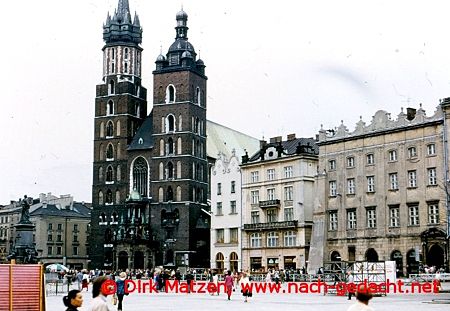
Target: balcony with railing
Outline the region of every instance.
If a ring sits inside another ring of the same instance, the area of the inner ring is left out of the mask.
[[[274,200],[259,201],[259,207],[262,208],[267,208],[280,207],[280,200],[278,199],[272,199]]]
[[[297,219],[292,221],[271,222],[266,223],[262,223],[244,224],[244,230],[248,231],[267,230],[274,230],[281,229],[296,228],[298,223]]]

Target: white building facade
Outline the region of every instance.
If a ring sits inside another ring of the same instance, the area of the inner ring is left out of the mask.
[[[234,151],[229,158],[221,152],[211,170],[211,262],[211,268],[216,270],[221,273],[228,270],[233,271],[240,271],[242,266],[241,263],[241,206],[241,177],[240,162]]]

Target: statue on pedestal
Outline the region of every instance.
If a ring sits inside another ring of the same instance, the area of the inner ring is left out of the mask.
[[[33,203],[33,199],[31,197],[29,198],[25,195],[23,200],[21,200],[22,211],[21,212],[21,217],[19,223],[20,224],[31,224],[30,217],[30,212],[29,214],[30,207]]]

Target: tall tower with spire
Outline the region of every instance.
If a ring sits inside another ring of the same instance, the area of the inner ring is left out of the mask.
[[[206,151],[206,110],[207,106],[205,66],[202,60],[198,59],[194,47],[188,40],[187,13],[182,9],[176,16],[176,37],[165,56],[161,54],[156,59],[156,68],[153,72],[153,136],[154,146],[151,171],[157,174],[152,180],[152,227],[156,233],[155,237],[159,242],[160,248],[156,255],[156,264],[183,266],[209,266],[209,228],[207,215],[200,210],[207,209],[208,177],[208,167]]]
[[[123,212],[125,200],[131,191],[128,170],[127,148],[137,130],[143,122],[147,115],[146,89],[141,85],[142,37],[142,30],[137,13],[131,18],[128,0],[119,0],[117,8],[112,16],[108,13],[103,29],[103,39],[105,43],[103,50],[103,76],[102,83],[96,86],[93,175],[92,198],[93,209],[92,213],[90,253],[93,268],[111,269],[113,265],[113,230],[107,225],[118,223],[118,218]],[[148,190],[144,195],[149,196]]]

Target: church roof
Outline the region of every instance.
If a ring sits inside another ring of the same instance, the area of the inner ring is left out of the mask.
[[[239,158],[245,154],[245,149],[248,153],[252,154],[259,149],[259,140],[255,138],[219,124],[208,120],[206,129],[207,133],[207,153],[208,157],[217,158],[218,153],[222,153],[229,158],[235,149],[235,155]]]
[[[152,134],[153,124],[153,110],[147,117],[136,133],[131,143],[128,148],[128,150],[140,150],[149,149],[153,148],[154,143]]]
[[[207,138],[207,157],[217,158],[218,154],[222,153],[228,157],[232,155],[234,149],[236,157],[240,157],[245,154],[244,148],[248,153],[252,154],[259,149],[259,141],[255,138],[214,122],[207,120],[206,130]],[[153,111],[152,111],[138,130],[128,148],[129,151],[150,149],[154,147],[154,142],[152,134],[153,124]]]

